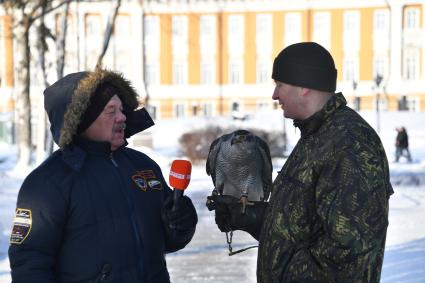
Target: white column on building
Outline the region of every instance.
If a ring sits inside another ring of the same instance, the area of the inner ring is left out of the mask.
[[[389,1],[390,11],[390,21],[391,31],[390,29],[391,37],[391,46],[390,69],[390,75],[389,77],[390,85],[395,86],[399,85],[401,81],[402,67],[402,37],[403,29],[402,31],[403,23],[403,16],[402,3],[398,0]]]
[[[425,21],[423,20],[422,21],[422,26],[420,27],[421,33],[420,32],[422,39],[419,41],[421,42],[420,49],[421,47],[422,57],[422,63],[420,68],[421,70],[421,79],[422,81],[425,80]],[[423,18],[424,19],[425,11],[425,5],[422,5],[422,20]]]

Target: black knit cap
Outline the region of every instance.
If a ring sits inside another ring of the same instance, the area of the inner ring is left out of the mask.
[[[81,117],[80,122],[77,129],[77,134],[84,132],[97,118],[103,110],[111,98],[118,93],[115,87],[108,83],[104,83],[99,85],[94,94],[90,98],[90,102],[88,107],[84,113]]]
[[[335,92],[336,88],[337,72],[332,56],[324,47],[314,42],[303,42],[291,45],[283,49],[274,60],[272,78],[275,80],[292,85],[330,92]]]

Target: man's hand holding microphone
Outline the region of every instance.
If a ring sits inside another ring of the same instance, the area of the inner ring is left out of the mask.
[[[170,172],[169,181],[170,186],[174,188],[173,195],[170,195],[165,201],[161,213],[167,238],[167,243],[174,243],[173,245],[167,244],[167,252],[172,252],[183,248],[190,240],[194,234],[196,225],[198,220],[196,211],[192,203],[191,199],[183,195],[183,192],[187,187],[189,185],[191,173],[191,163],[186,160],[174,160],[172,163]]]

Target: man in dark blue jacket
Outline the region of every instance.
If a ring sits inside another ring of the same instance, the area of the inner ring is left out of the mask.
[[[15,217],[10,240],[9,255],[13,283],[26,282],[114,282],[119,283],[170,282],[164,254],[178,250],[186,246],[194,234],[198,216],[191,201],[187,196],[180,198],[173,210],[172,192],[165,181],[159,166],[145,154],[126,147],[126,138],[153,125],[153,121],[144,109],[138,109],[137,95],[130,83],[117,73],[103,70],[73,73],[60,80],[45,90],[45,108],[49,117],[52,135],[60,148],[26,178],[19,192]]]

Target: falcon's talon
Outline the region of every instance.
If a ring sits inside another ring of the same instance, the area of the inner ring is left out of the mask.
[[[253,206],[255,204],[252,202],[248,201],[248,197],[246,196],[241,196],[241,197],[238,203],[241,203],[242,205],[242,214],[245,214],[246,210],[246,206],[249,205],[249,206]]]

